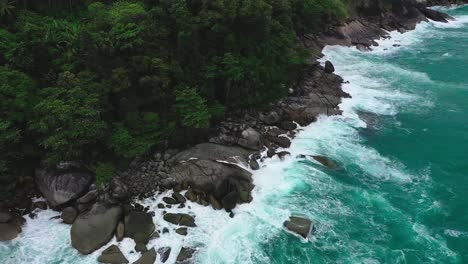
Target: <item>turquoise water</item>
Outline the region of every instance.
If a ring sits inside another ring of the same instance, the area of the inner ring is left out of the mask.
[[[337,71],[348,83],[343,86],[354,98],[344,100],[340,106],[344,112],[342,116],[320,118],[317,122],[303,129],[289,149],[293,156],[285,161],[273,159],[265,162],[266,167],[254,173],[254,202],[236,207],[234,219],[224,213],[194,204],[182,209],[167,209],[195,214],[198,227],[190,230],[188,236],[182,237],[171,231],[150,242],[149,247],[171,246],[175,253],[183,246],[199,247],[196,263],[216,263],[468,263],[468,7],[457,8],[447,11],[458,19],[448,24],[434,23],[421,23],[415,31],[403,34],[392,33],[392,39],[383,41],[373,52],[364,52],[342,47],[328,47],[324,50],[325,58],[333,62]],[[57,214],[48,210],[39,213],[37,219],[28,219],[21,236],[12,242],[0,244],[0,263],[95,263],[100,251],[83,257],[70,247],[69,226],[48,218]],[[292,214],[302,214],[315,221],[315,235],[305,240],[284,231],[281,224]],[[309,160],[299,160],[294,157],[299,154],[322,154],[340,163],[341,169],[330,171]],[[162,220],[162,212],[157,208],[161,195],[142,201],[156,212],[154,221],[159,228],[171,226]],[[132,252],[135,243],[128,238],[118,243],[114,240],[109,244],[118,244],[130,262],[135,261],[140,255]],[[176,255],[172,253],[168,263],[174,263]]]

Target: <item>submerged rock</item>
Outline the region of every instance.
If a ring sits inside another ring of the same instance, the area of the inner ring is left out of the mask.
[[[332,160],[324,156],[316,155],[312,155],[311,157],[318,162],[324,166],[330,169],[334,169],[338,168],[338,165]]]
[[[283,226],[290,231],[299,235],[303,237],[303,238],[307,238],[311,230],[312,230],[313,224],[311,220],[301,217],[295,216],[291,216],[288,220],[283,223]]]
[[[177,257],[176,262],[177,263],[185,263],[192,258],[196,250],[195,249],[182,247]]]
[[[117,224],[122,214],[122,210],[120,206],[116,206],[108,208],[101,204],[95,204],[90,211],[79,216],[74,222],[71,229],[71,241],[73,247],[83,254],[89,254],[109,242],[113,235]]]
[[[169,257],[171,252],[171,248],[169,247],[162,247],[164,248],[159,248],[157,252],[160,256],[160,259],[162,263],[165,263]]]
[[[82,164],[75,162],[62,162],[52,169],[41,169],[36,172],[36,182],[39,189],[46,199],[47,199],[51,206],[57,206],[78,198],[86,192],[94,179],[94,175],[86,168]]]
[[[112,245],[105,249],[102,253],[98,258],[98,261],[102,263],[115,264],[124,264],[129,263],[128,261],[117,246],[116,245]]]

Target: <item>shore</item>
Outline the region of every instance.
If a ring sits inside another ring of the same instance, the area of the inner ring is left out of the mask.
[[[86,189],[78,184],[74,194],[81,197],[75,202],[67,202],[56,209],[75,208],[75,218],[78,213],[83,213],[89,217],[104,210],[111,220],[116,218],[117,233],[121,222],[127,231],[132,218],[139,219],[151,214],[149,208],[135,204],[130,205],[129,201],[136,197],[140,198],[151,197],[154,192],[163,192],[172,196],[163,198],[162,206],[182,206],[187,199],[200,204],[229,212],[239,203],[249,203],[252,198],[250,193],[254,187],[250,172],[260,168],[258,161],[276,156],[280,158],[290,154],[285,150],[290,146],[290,139],[298,132],[297,125],[304,126],[314,122],[319,115],[335,115],[340,113],[338,106],[342,98],[349,96],[341,90],[342,78],[334,74],[333,64],[328,63],[323,66],[316,63],[307,74],[303,82],[292,90],[290,96],[280,101],[269,111],[252,111],[240,113],[229,118],[217,127],[218,132],[206,142],[184,151],[170,150],[155,153],[150,159],[135,160],[128,171],[124,172],[106,187],[89,190],[88,182],[83,183]],[[317,57],[322,47],[326,45],[337,45],[356,46],[360,49],[369,49],[376,43],[372,40],[387,36],[380,28],[403,31],[414,29],[416,23],[423,21],[428,17],[442,21],[448,18],[426,10],[427,14],[422,12],[411,18],[387,18],[379,22],[369,19],[357,18],[319,37],[307,36],[304,40],[304,45],[311,48]],[[189,227],[195,221],[187,214],[167,217],[163,220],[181,225],[182,222]],[[65,164],[63,168],[43,173],[43,177],[63,175],[63,171],[79,169],[79,165]],[[142,230],[126,235],[138,239],[136,234],[148,234],[155,227],[149,223]],[[333,162],[326,157],[314,156],[315,160],[324,165],[333,167]],[[242,167],[234,166],[230,163],[241,163]],[[49,181],[45,180],[43,188],[47,188]],[[105,210],[96,204],[105,204]],[[34,207],[45,206],[36,202]],[[117,221],[124,215],[124,222]],[[141,243],[149,239],[148,235]],[[192,252],[190,248],[183,252]],[[48,200],[55,195],[51,193]],[[82,252],[87,254],[88,248]],[[77,243],[74,248],[80,247]],[[171,189],[175,191],[165,192]]]

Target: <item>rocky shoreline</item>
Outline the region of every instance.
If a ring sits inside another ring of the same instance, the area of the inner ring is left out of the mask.
[[[397,30],[402,32],[414,29],[417,23],[429,19],[446,23],[451,18],[445,14],[426,8],[426,5],[459,3],[463,1],[427,1],[426,4],[414,1],[402,1],[389,8],[378,1],[364,1],[358,12],[342,25],[332,26],[320,36],[303,36],[301,43],[311,51],[313,63],[301,82],[291,89],[289,96],[272,105],[268,111],[247,110],[232,114],[217,126],[208,141],[184,150],[168,149],[154,153],[151,157],[141,157],[134,160],[127,170],[114,177],[109,183],[99,187],[95,187],[93,173],[79,162],[65,162],[58,164],[56,168],[38,170],[33,183],[39,192],[27,195],[42,194],[48,202],[21,201],[22,205],[14,208],[0,210],[0,241],[12,240],[20,233],[24,214],[34,218],[35,211],[50,208],[60,211],[63,222],[71,225],[71,245],[83,254],[89,254],[107,244],[115,236],[118,242],[125,237],[131,237],[136,243],[135,251],[143,253],[137,263],[154,263],[158,254],[164,263],[171,253],[171,248],[147,249],[147,242],[159,236],[158,230],[152,220],[152,212],[135,201],[169,190],[175,191],[171,196],[163,198],[164,203],[158,204],[159,209],[185,206],[187,200],[219,210],[224,210],[233,217],[232,209],[238,204],[252,201],[251,191],[254,187],[252,180],[252,171],[261,169],[258,161],[276,156],[280,158],[290,154],[286,150],[300,128],[314,122],[319,115],[340,115],[339,105],[342,99],[350,96],[341,89],[343,79],[334,73],[333,63],[327,61],[324,66],[315,61],[321,57],[321,49],[327,45],[355,46],[362,50],[368,50],[377,44],[374,40],[387,36],[387,31]],[[194,215],[166,213],[163,220],[173,224],[177,234],[186,235],[190,228],[196,226],[196,219]],[[306,238],[314,227],[312,221],[293,216],[283,225],[290,231]],[[105,263],[128,263],[117,246],[113,245],[104,250],[98,261]],[[182,248],[177,257],[177,263],[189,263],[197,249]],[[310,156],[326,167],[332,168],[337,165],[327,157]]]

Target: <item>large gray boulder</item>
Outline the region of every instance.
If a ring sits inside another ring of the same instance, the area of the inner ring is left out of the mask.
[[[109,242],[113,235],[117,224],[122,215],[122,208],[119,206],[107,207],[101,204],[95,204],[90,211],[79,216],[74,222],[71,229],[71,238],[72,246],[78,250],[81,254],[89,254]]]
[[[177,162],[186,161],[193,158],[207,160],[219,160],[231,162],[240,162],[246,164],[247,162],[246,158],[254,151],[240,147],[236,146],[228,146],[211,143],[201,143],[191,148],[181,152],[174,156],[171,160],[173,162]]]
[[[55,168],[49,169],[39,169],[36,173],[36,182],[39,189],[44,196],[53,207],[63,204],[78,198],[86,193],[89,187],[94,180],[94,175],[80,163],[74,162],[60,162]]]
[[[233,182],[243,181],[251,183],[252,181],[250,172],[235,165],[226,163],[209,160],[190,160],[188,161],[179,163],[174,166],[171,171],[170,174],[175,181],[180,184],[186,183],[193,188],[207,193],[212,193],[216,190],[220,190],[225,181],[235,181]]]
[[[263,144],[261,134],[254,129],[252,128],[248,128],[241,132],[242,139],[241,137],[238,141],[238,144],[243,147],[254,150],[260,150],[263,146]]]

